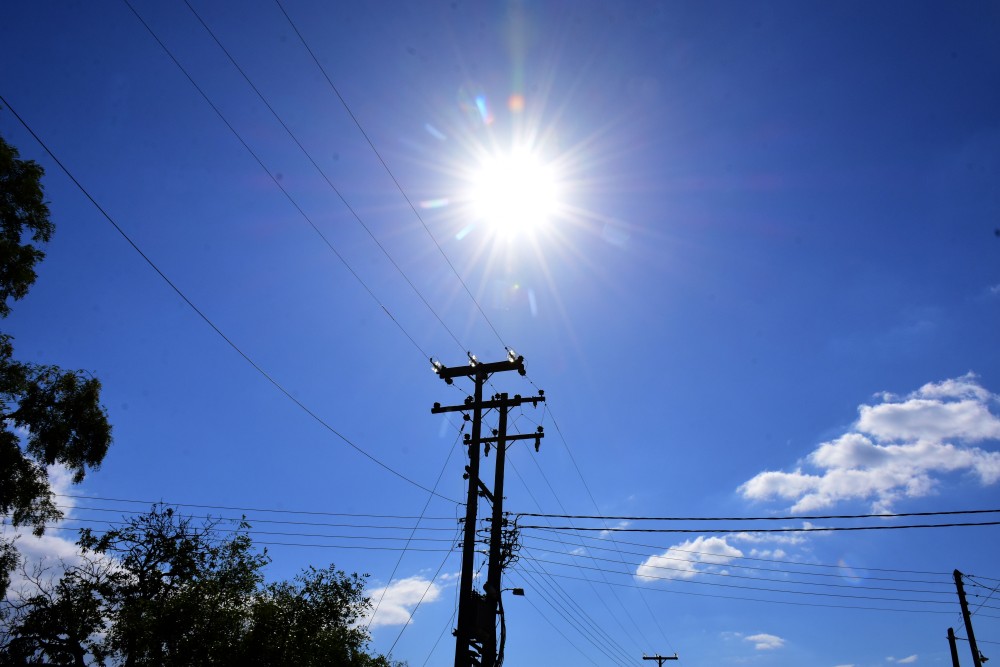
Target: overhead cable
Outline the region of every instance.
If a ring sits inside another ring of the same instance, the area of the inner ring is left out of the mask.
[[[16,111],[1,94],[0,101],[15,117],[75,185],[122,237],[185,303],[226,343],[255,370],[281,393],[315,421],[361,455],[398,478],[416,487],[456,504],[461,504],[457,501],[437,493],[393,468],[358,445],[331,425],[306,405],[259,365],[230,338],[200,309],[179,288],[140,248],[124,230],[93,197]]]

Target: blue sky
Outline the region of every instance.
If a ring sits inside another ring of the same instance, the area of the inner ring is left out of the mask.
[[[433,402],[461,402],[463,394],[434,377],[426,356],[457,366],[469,349],[485,361],[502,359],[507,344],[525,356],[529,378],[497,377],[489,391],[546,392],[548,405],[516,413],[515,428],[547,431],[539,454],[525,442],[511,448],[506,507],[512,511],[627,516],[772,516],[997,508],[1000,495],[1000,49],[1000,10],[994,2],[944,3],[284,2],[284,6],[326,72],[321,71],[273,1],[191,3],[322,172],[312,164],[183,2],[132,4],[217,110],[213,108],[124,3],[16,3],[5,10],[0,92],[131,239],[230,340],[324,423],[397,472],[452,499],[464,498],[457,420],[430,414]],[[509,664],[641,664],[642,653],[678,653],[687,665],[949,665],[945,628],[963,632],[949,573],[956,568],[997,585],[997,527],[807,534],[750,534],[756,524],[687,522],[673,527],[726,533],[575,535],[525,529],[522,559],[506,579],[528,595],[507,600]],[[21,358],[93,371],[101,380],[116,439],[103,467],[70,493],[113,499],[383,516],[418,516],[429,495],[361,455],[262,377],[156,275],[6,109],[0,113],[0,134],[47,169],[45,185],[57,230],[33,291],[4,323]],[[365,536],[354,543],[388,550],[271,546],[273,577],[287,577],[308,563],[370,573],[371,589],[390,588],[373,628],[375,648],[416,665],[450,665],[458,553],[433,540],[399,555],[414,520],[246,512],[259,531]],[[481,163],[514,152],[531,153],[549,169],[555,192],[547,221],[516,232],[494,222],[471,200]],[[461,507],[433,497],[417,537],[452,538]],[[144,504],[64,498],[76,519],[104,520]],[[986,588],[977,587],[977,637],[1000,643],[1000,626]],[[64,553],[72,532],[56,530],[32,552]],[[348,539],[259,535],[259,541],[350,544]],[[402,189],[398,188],[325,78],[329,77]],[[337,527],[261,523],[262,519],[351,524]],[[401,635],[401,625],[424,590],[425,600]]]

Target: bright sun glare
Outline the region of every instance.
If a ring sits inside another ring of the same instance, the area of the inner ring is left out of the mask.
[[[526,151],[517,151],[508,155],[492,157],[482,165],[473,182],[472,200],[479,218],[486,221],[496,232],[516,233],[536,230],[545,225],[555,213],[557,198],[557,191],[553,170],[538,157]]]

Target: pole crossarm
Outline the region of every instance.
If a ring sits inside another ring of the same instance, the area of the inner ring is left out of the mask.
[[[538,439],[545,436],[543,429],[539,426],[537,432],[531,433],[521,434],[503,437],[480,438],[479,443],[495,443],[502,440],[506,442],[534,439]]]
[[[494,373],[508,371],[516,371],[522,376],[526,375],[523,356],[509,352],[506,360],[498,362],[483,363],[478,361],[470,352],[470,365],[448,367],[435,360],[431,360],[434,370],[442,380],[451,385],[453,378],[464,377],[470,378],[489,375]]]
[[[465,403],[459,405],[447,406],[443,406],[439,403],[435,403],[431,410],[432,414],[437,414],[460,411],[463,412],[473,410],[477,408],[486,410],[493,409],[516,407],[520,406],[526,403],[530,403],[537,406],[537,402],[545,402],[544,394],[539,394],[541,395],[524,398],[517,394],[513,398],[504,400],[498,399],[494,399],[478,402],[467,399]]]
[[[648,656],[644,655],[642,659],[645,660],[653,660],[657,661],[659,667],[662,667],[663,662],[671,660],[679,660],[678,656],[676,653],[672,656],[662,656],[658,655],[652,656]]]

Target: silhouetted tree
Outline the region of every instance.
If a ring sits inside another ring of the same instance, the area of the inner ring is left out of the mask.
[[[30,525],[37,535],[43,532],[45,523],[62,516],[52,499],[47,466],[59,463],[69,470],[75,483],[82,481],[87,470],[100,465],[111,443],[111,428],[99,399],[101,382],[81,371],[65,371],[55,366],[19,362],[14,359],[12,337],[0,332],[0,516],[8,517],[15,526]],[[11,311],[10,302],[23,298],[36,278],[35,266],[45,255],[36,244],[48,243],[54,230],[41,186],[42,168],[34,162],[19,159],[18,151],[0,137],[0,317],[6,317]],[[17,556],[11,542],[0,539],[0,597],[9,586],[9,574],[17,564]]]
[[[370,605],[363,592],[363,578],[328,568],[308,568],[292,582],[264,583],[263,570],[270,558],[254,549],[245,520],[232,527],[210,518],[198,523],[168,507],[154,506],[149,513],[127,519],[124,526],[99,536],[86,529],[81,532],[82,563],[71,565],[56,583],[39,576],[29,577],[38,592],[14,597],[6,603],[8,635],[0,641],[0,663],[99,665],[231,665],[235,666],[334,665],[345,667],[392,667],[385,657],[367,653],[369,634],[359,625]]]

